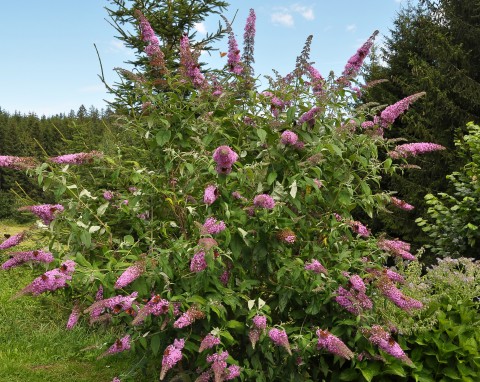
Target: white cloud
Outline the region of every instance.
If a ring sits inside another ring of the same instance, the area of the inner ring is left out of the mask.
[[[207,33],[207,31],[206,26],[204,22],[199,22],[201,23],[195,23],[194,25],[194,29],[199,33],[202,35],[206,35]]]
[[[314,11],[312,6],[307,6],[296,3],[287,7],[283,6],[278,6],[273,8],[273,12],[271,16],[271,20],[274,24],[283,26],[288,27],[293,27],[295,23],[294,15],[298,14],[304,19],[310,21],[315,19]]]
[[[94,85],[88,85],[81,88],[78,90],[82,93],[98,93],[102,92],[105,93],[106,91],[105,85],[103,84],[96,84]]]
[[[290,13],[276,12],[271,15],[271,20],[274,24],[289,27],[293,27],[294,25],[294,21],[293,17]]]
[[[356,24],[351,24],[346,26],[346,31],[348,32],[352,32],[356,31],[357,27]]]
[[[305,19],[310,21],[315,19],[315,16],[312,7],[303,6],[298,4],[293,4],[290,8],[291,8],[291,10],[300,14]]]
[[[125,46],[123,42],[117,39],[109,41],[109,51],[113,53],[119,53],[125,55],[131,56],[135,53],[130,49]]]

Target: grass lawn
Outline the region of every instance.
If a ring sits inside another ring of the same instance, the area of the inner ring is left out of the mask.
[[[27,265],[5,271],[0,269],[0,382],[61,382],[110,382],[114,377],[126,372],[132,367],[133,357],[127,353],[104,358],[97,360],[97,356],[107,349],[118,336],[110,329],[89,328],[84,321],[70,331],[64,329],[70,312],[70,307],[64,306],[61,295],[24,296],[11,300],[13,296],[42,272],[37,269],[33,269]],[[2,235],[19,233],[24,227],[0,221],[0,242],[4,240]],[[0,260],[2,264],[8,257],[8,253],[20,250],[17,247],[0,252]]]

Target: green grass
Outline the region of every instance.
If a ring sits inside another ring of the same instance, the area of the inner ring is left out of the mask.
[[[90,328],[87,323],[81,322],[71,331],[64,329],[70,312],[69,304],[65,304],[61,295],[22,296],[16,299],[11,299],[15,294],[33,280],[41,271],[33,269],[27,265],[6,271],[0,269],[0,382],[55,382],[59,381],[72,382],[110,382],[115,376],[119,376],[131,368],[133,362],[133,355],[128,353],[115,355],[97,360],[97,356],[107,349],[120,334],[109,328]],[[8,223],[0,222],[0,241],[3,241],[3,233],[15,234],[24,228]],[[4,262],[8,257],[10,250],[0,251],[0,261]]]

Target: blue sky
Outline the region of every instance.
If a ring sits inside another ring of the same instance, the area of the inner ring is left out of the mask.
[[[98,77],[100,69],[94,44],[98,46],[107,80],[111,85],[117,78],[113,68],[118,67],[129,68],[123,62],[134,56],[115,37],[116,30],[107,22],[108,16],[104,7],[109,5],[109,1],[93,0],[72,1],[62,0],[25,0],[5,2],[2,6],[3,19],[0,28],[2,56],[0,63],[0,107],[8,112],[35,113],[40,116],[68,112],[72,109],[77,110],[81,104],[103,108],[109,96]],[[377,28],[380,32],[380,41],[383,35],[388,35],[396,14],[407,0],[230,0],[230,7],[225,16],[230,19],[238,11],[233,27],[241,47],[244,24],[250,8],[254,8],[257,16],[257,29],[255,51],[255,74],[271,74],[271,69],[277,69],[282,75],[291,71],[308,35],[314,34],[310,59],[316,62],[316,68],[325,76],[332,70],[339,74],[350,56]],[[214,31],[220,18],[214,17],[197,26],[198,34]],[[212,57],[202,56],[202,60],[208,62],[214,67],[221,67],[225,61],[215,52]],[[223,51],[227,51],[227,40],[217,46]]]

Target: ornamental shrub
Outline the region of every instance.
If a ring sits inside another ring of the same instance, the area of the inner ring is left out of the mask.
[[[428,207],[428,216],[424,218],[419,218],[415,221],[431,239],[431,243],[427,248],[436,255],[443,257],[470,257],[479,258],[480,242],[479,238],[480,214],[480,189],[479,185],[480,169],[480,127],[472,123],[467,124],[468,133],[460,139],[455,141],[457,147],[466,164],[463,168],[447,176],[454,190],[453,194],[441,193],[437,195],[427,194],[425,198]]]
[[[127,350],[139,353],[145,381],[156,378],[171,380],[223,381],[233,379],[268,381],[349,380],[350,371],[365,360],[381,357],[386,363],[385,374],[399,374],[412,363],[377,308],[388,301],[409,312],[422,308],[422,302],[401,292],[401,275],[385,265],[414,260],[408,244],[396,239],[378,238],[356,217],[358,213],[372,217],[377,210],[405,206],[386,191],[377,191],[382,176],[394,173],[406,162],[404,157],[439,148],[422,143],[401,148],[383,139],[382,131],[407,108],[414,97],[389,107],[388,118],[381,114],[366,122],[368,109],[353,107],[355,77],[373,42],[374,34],[348,62],[343,76],[323,78],[309,61],[310,37],[291,74],[269,78],[269,88],[259,91],[248,67],[253,62],[254,14],[251,10],[245,32],[248,66],[239,60],[238,52],[230,52],[224,71],[200,71],[187,34],[181,38],[179,68],[162,67],[160,42],[145,54],[161,77],[161,82],[129,77],[133,81],[131,117],[121,117],[123,131],[114,151],[78,153],[44,159],[37,167],[21,158],[0,157],[3,167],[25,165],[45,191],[53,193],[56,205],[26,206],[21,210],[43,218],[44,235],[49,238],[48,252],[55,256],[50,273],[42,275],[20,292],[62,290],[72,301],[73,316],[69,328],[78,318],[94,325],[116,325],[125,330],[125,336],[101,350],[100,357]],[[138,11],[139,33],[145,33],[148,21]],[[235,47],[234,36],[231,32],[228,46]],[[362,368],[362,375],[369,380],[368,367]]]

